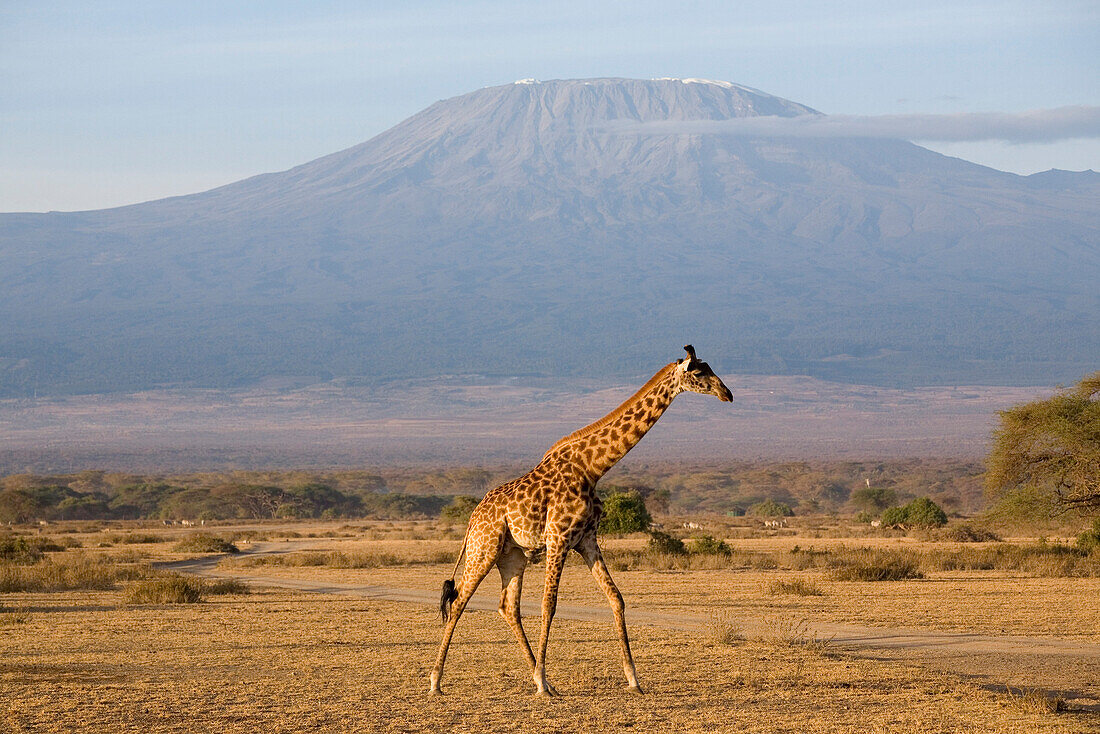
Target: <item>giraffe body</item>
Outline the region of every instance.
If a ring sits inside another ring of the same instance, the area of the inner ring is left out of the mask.
[[[533,470],[488,492],[471,515],[459,561],[466,557],[460,585],[445,582],[441,606],[446,624],[437,660],[431,675],[431,693],[441,693],[440,681],[448,648],[458,619],[479,584],[495,565],[501,574],[502,588],[499,612],[511,627],[527,659],[539,694],[555,694],[545,676],[545,659],[549,630],[556,606],[558,584],[567,553],[574,549],[584,558],[594,578],[607,597],[616,620],[625,674],[629,688],[641,692],[630,650],[625,621],[623,600],[607,569],[596,536],[602,505],[596,493],[596,482],[644,436],[678,394],[686,390],[714,395],[727,402],[732,399],[730,392],[705,363],[696,360],[693,348],[686,347],[690,358],[664,366],[638,392],[605,417],[555,443]],[[544,554],[546,563],[541,632],[536,651],[532,651],[520,618],[520,595],[525,567]]]

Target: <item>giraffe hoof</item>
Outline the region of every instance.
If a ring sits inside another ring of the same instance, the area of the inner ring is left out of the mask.
[[[627,690],[635,694],[644,695],[644,692],[640,685],[631,685],[627,687]]]
[[[443,694],[441,688],[437,684],[429,689],[429,696],[442,696]]]

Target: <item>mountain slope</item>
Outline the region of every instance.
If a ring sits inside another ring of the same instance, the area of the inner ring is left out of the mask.
[[[377,379],[451,373],[638,374],[671,358],[681,343],[694,340],[712,364],[725,371],[788,373],[898,385],[942,383],[1047,383],[1071,380],[1092,368],[1100,351],[1100,213],[1096,175],[1005,174],[894,140],[759,138],[632,131],[617,124],[818,114],[809,108],[737,85],[697,80],[592,80],[508,84],[441,101],[363,144],[279,173],[263,175],[199,194],[96,212],[0,215],[0,319],[13,326],[0,334],[0,394],[138,389],[164,384],[237,385],[274,374]]]

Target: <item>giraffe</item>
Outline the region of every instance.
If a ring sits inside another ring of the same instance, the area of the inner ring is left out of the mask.
[[[435,665],[430,676],[430,694],[442,694],[440,683],[448,650],[457,622],[476,589],[495,564],[501,576],[502,588],[498,611],[511,628],[525,656],[539,695],[557,695],[546,678],[545,663],[549,631],[556,607],[559,581],[568,551],[575,550],[583,557],[598,586],[605,593],[614,615],[628,689],[642,694],[628,641],[623,599],[607,568],[595,536],[602,508],[595,491],[596,482],[648,432],[679,393],[689,391],[714,396],[725,402],[733,401],[731,392],[705,362],[699,361],[691,344],[686,346],[687,357],[662,367],[641,389],[606,416],[556,442],[533,470],[488,492],[472,513],[462,547],[450,579],[444,582],[440,606],[445,626]],[[544,554],[546,566],[540,634],[536,651],[532,651],[520,618],[520,596],[525,568]],[[457,589],[454,579],[464,556],[465,566]]]

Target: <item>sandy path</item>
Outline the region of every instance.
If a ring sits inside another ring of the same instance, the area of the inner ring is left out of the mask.
[[[808,622],[806,632],[831,641],[831,645],[864,657],[905,660],[989,681],[991,686],[1034,687],[1061,694],[1077,708],[1100,711],[1100,644],[1052,638],[989,635],[929,630],[873,627]],[[251,573],[229,573],[216,568],[223,556],[207,556],[157,565],[184,573],[216,578],[232,578],[258,585],[329,594],[437,606],[439,602],[439,590],[339,583],[305,579],[290,579]],[[704,615],[650,611],[633,607],[627,611],[629,625],[642,624],[680,631],[703,631],[713,623]],[[585,621],[613,621],[608,608],[558,604],[555,618]],[[256,543],[246,555],[264,555],[305,549],[300,543]],[[477,593],[466,608],[496,612],[498,596],[494,587],[492,594]],[[763,632],[760,620],[736,620],[750,637]],[[541,609],[535,602],[524,602],[523,615],[538,618]]]

